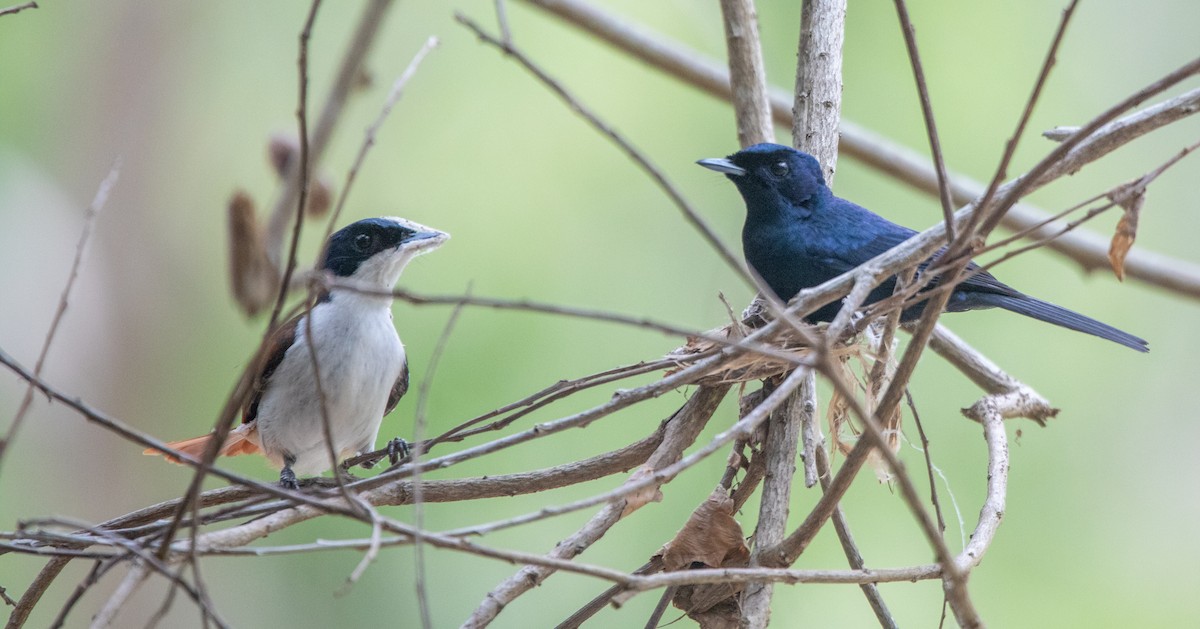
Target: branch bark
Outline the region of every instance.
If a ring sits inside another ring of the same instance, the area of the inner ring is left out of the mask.
[[[767,81],[760,44],[756,9],[752,0],[721,0],[721,6],[731,82],[731,92],[739,145],[745,147],[755,144],[773,141],[774,129],[771,117],[770,104],[767,98]]]
[[[824,170],[827,184],[832,187],[838,158],[839,128],[841,120],[842,66],[846,0],[811,0],[804,3],[802,11],[797,68],[791,124],[794,146],[816,157]]]

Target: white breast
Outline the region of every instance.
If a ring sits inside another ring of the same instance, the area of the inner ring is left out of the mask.
[[[389,308],[378,300],[339,291],[331,300],[317,305],[311,312],[311,329],[335,454],[339,460],[373,449],[390,392],[401,372],[405,359],[404,349],[394,327]],[[294,457],[293,471],[300,475],[320,473],[332,468],[324,441],[320,401],[314,380],[305,319],[301,319],[297,327],[295,341],[270,379],[259,406],[257,421],[263,448],[269,458],[281,466],[286,456]]]

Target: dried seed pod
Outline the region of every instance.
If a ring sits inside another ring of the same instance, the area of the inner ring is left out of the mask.
[[[229,266],[232,293],[239,307],[249,316],[253,316],[273,302],[279,279],[279,273],[267,255],[263,228],[257,219],[254,202],[246,192],[237,189],[228,203],[228,222],[230,251]]]

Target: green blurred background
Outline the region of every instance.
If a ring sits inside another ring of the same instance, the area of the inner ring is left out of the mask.
[[[138,428],[169,440],[207,431],[259,335],[263,322],[240,317],[226,289],[224,204],[238,185],[268,207],[277,185],[264,156],[268,134],[295,130],[296,42],[308,3],[264,1],[66,3],[46,0],[40,8],[0,19],[0,347],[32,365],[68,272],[85,207],[116,157],[125,160],[46,370],[47,380]],[[722,290],[738,308],[752,297],[649,180],[528,75],[452,22],[456,8],[493,27],[491,1],[398,3],[368,61],[375,84],[352,100],[324,165],[340,183],[391,83],[429,34],[443,40],[408,87],[361,173],[344,219],[399,214],[453,233],[448,246],[410,266],[401,284],[416,291],[524,298],[645,316],[703,330],[723,322]],[[1048,429],[1014,421],[1008,510],[997,540],[971,581],[974,602],[994,626],[1182,626],[1200,618],[1198,461],[1197,303],[1106,274],[1088,277],[1056,254],[1037,252],[1006,263],[997,274],[1014,285],[1150,339],[1149,356],[996,311],[946,317],[949,326],[1064,410]],[[736,149],[732,110],[514,1],[508,7],[516,42],[665,169],[727,243],[736,247],[743,209],[732,185],[691,162]],[[911,6],[949,167],[983,180],[989,176],[1024,103],[1062,8],[1057,2],[942,2]],[[557,381],[661,355],[679,340],[639,329],[532,314],[466,310],[453,334],[429,394],[430,431],[439,431]],[[12,530],[25,518],[56,515],[96,522],[182,493],[191,475],[40,399],[0,477],[0,529]],[[1077,124],[1196,55],[1200,5],[1191,0],[1082,4],[1012,172],[1026,168],[1053,146],[1035,135],[1041,128]],[[361,556],[350,552],[202,561],[206,582],[224,618],[239,627],[417,625],[412,549],[387,550],[347,594],[334,595]],[[925,153],[925,134],[892,4],[852,2],[846,28],[844,117]],[[981,395],[964,377],[930,355],[912,384],[935,453],[969,529],[982,499],[985,460],[980,431],[957,412]],[[512,472],[590,456],[642,437],[686,398],[682,390],[593,425],[462,466],[441,477]],[[724,462],[718,456],[666,487],[664,502],[640,511],[582,556],[582,560],[631,571],[669,539],[718,478]],[[847,497],[846,510],[869,566],[892,567],[931,561],[931,553],[898,495],[865,473]],[[1041,208],[1061,209],[1151,169],[1200,135],[1193,119],[1152,135],[1032,197]],[[1193,158],[1166,175],[1150,190],[1137,247],[1195,260],[1197,162]],[[427,569],[435,626],[456,626],[514,566],[431,549]],[[773,615],[778,626],[870,626],[875,622],[857,587],[779,586]],[[717,3],[612,1],[611,9],[715,57],[725,55]],[[923,229],[941,218],[936,202],[843,158],[835,190],[903,224]],[[427,508],[426,526],[440,530],[516,515],[612,488],[621,478],[551,493]],[[606,584],[559,574],[501,614],[498,627],[548,626],[564,618]],[[363,3],[329,2],[322,8],[311,44],[313,104],[320,103]],[[793,82],[799,3],[763,2],[760,13],[769,77],[785,89]],[[419,383],[450,309],[396,305],[396,319]],[[880,588],[902,626],[934,626],[941,612],[940,583],[887,584]],[[585,512],[485,537],[482,544],[544,553],[590,516]],[[271,536],[270,545],[369,535],[359,524],[327,517]],[[44,562],[31,556],[0,556],[0,585],[17,598]],[[89,567],[77,561],[51,589],[28,626],[45,626]],[[160,604],[166,585],[155,579],[118,618],[119,626],[141,626]],[[598,617],[597,626],[641,626],[657,595],[643,595]],[[845,567],[833,534],[825,530],[797,568]],[[121,577],[113,572],[83,598],[67,625],[85,625]],[[557,418],[608,398],[610,389],[570,398],[532,419]],[[385,435],[411,435],[415,394],[384,422]],[[0,416],[13,414],[24,388],[11,374],[0,376]],[[258,458],[227,460],[230,469],[271,481],[275,474]],[[197,626],[200,615],[180,597],[164,626]],[[734,410],[727,400],[706,435],[729,425]],[[817,494],[799,490],[792,513],[805,513]],[[307,230],[302,259],[316,255],[318,230]],[[947,538],[958,549],[962,535],[952,512]],[[906,445],[902,455],[919,471],[921,455]],[[1108,233],[1115,214],[1088,226]],[[739,518],[752,531],[756,503]],[[391,508],[389,515],[410,521],[411,509]]]

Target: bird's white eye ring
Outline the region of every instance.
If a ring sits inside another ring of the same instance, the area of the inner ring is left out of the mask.
[[[770,171],[773,176],[780,178],[787,176],[790,169],[789,164],[785,161],[774,162],[770,167]]]

